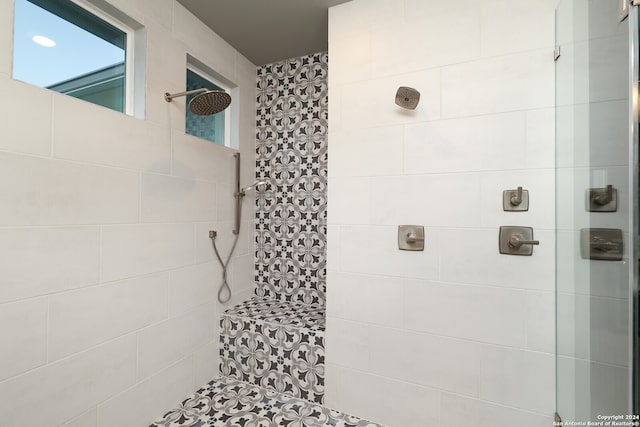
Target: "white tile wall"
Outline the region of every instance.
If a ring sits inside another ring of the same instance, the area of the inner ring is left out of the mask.
[[[405,290],[403,284],[403,279],[396,277],[389,277],[359,274],[354,274],[332,271],[328,271],[328,278],[334,285],[328,291],[333,303],[327,306],[328,313],[330,317],[388,326],[399,327],[403,326],[404,298]],[[355,306],[349,302],[356,298],[362,299],[362,303]]]
[[[102,245],[101,249],[102,273],[101,277],[103,281],[110,281],[161,271],[182,267],[193,264],[195,260],[194,235],[194,225],[187,223],[180,223],[176,224],[148,224],[102,227]]]
[[[173,162],[173,175],[190,179],[197,179],[232,184],[234,183],[235,163],[231,150],[209,142],[178,131],[174,131],[172,136],[173,140],[172,148]]]
[[[2,355],[0,359],[0,381],[37,367],[44,365],[46,361],[47,345],[46,339],[47,325],[47,303],[46,298],[38,298],[19,302],[0,305],[0,334],[3,338]]]
[[[97,427],[97,408],[94,408],[89,411],[70,421],[62,425],[61,427]]]
[[[185,358],[159,372],[155,375],[137,384],[98,406],[98,427],[136,427],[149,424],[149,420],[153,421],[162,417],[163,411],[167,411],[172,408],[180,401],[194,391],[192,383],[193,367],[190,358]]]
[[[217,262],[211,262],[200,264],[173,271],[170,273],[169,294],[169,316],[174,317],[188,313],[195,308],[202,305],[212,303],[216,300],[217,287],[221,273],[221,268]]]
[[[39,158],[1,153],[0,158],[0,191],[4,207],[12,207],[0,210],[0,222],[5,226],[30,225],[66,225],[137,222],[139,215],[139,174],[128,171],[84,165]]]
[[[107,0],[101,4],[142,25],[146,58],[144,118],[133,117],[11,79],[13,32],[13,1],[0,1],[0,88],[6,101],[0,107],[3,125],[0,146],[0,340],[0,414],[1,425],[86,427],[147,425],[217,373],[217,316],[226,307],[215,302],[220,275],[207,230],[218,229],[225,257],[230,247],[235,151],[184,134],[184,98],[167,104],[162,93],[184,91],[187,53],[216,70],[220,78],[238,89],[234,99],[238,128],[232,132],[242,157],[242,182],[250,181],[255,173],[254,154],[255,66],[174,0]],[[242,230],[230,275],[235,300],[246,297],[254,267],[246,259],[252,258],[254,203],[245,201]]]
[[[548,426],[555,408],[555,268],[555,132],[553,43],[555,0],[536,0],[531,4],[514,5],[506,0],[476,0],[463,3],[416,0],[357,0],[329,9],[330,113],[327,314],[327,404],[391,426],[456,426],[465,425],[492,426],[505,422],[528,426]],[[507,256],[498,254],[498,230],[501,225],[532,226],[539,242],[532,257]],[[424,225],[426,234],[425,252],[404,252],[397,249],[397,226],[401,224]],[[517,213],[502,212],[502,192],[522,186],[530,191],[530,211]],[[398,86],[412,86],[421,92],[421,102],[415,111],[402,110],[392,102]]]
[[[527,303],[525,290],[510,290],[492,287],[433,283],[409,280],[405,284],[405,303],[404,328],[435,334],[493,343],[516,347],[524,347],[526,338],[526,312],[522,309]]]
[[[496,57],[444,67],[442,71],[442,116],[448,118],[550,107],[554,106],[554,64],[548,48],[534,51]]]
[[[555,404],[555,355],[534,352],[517,349],[490,346],[484,345],[481,349],[480,388],[480,397],[485,400],[532,411],[542,414],[550,415]]]
[[[406,127],[404,153],[406,173],[415,174],[489,170],[523,169],[525,162],[525,113],[509,113],[422,123]],[[501,156],[495,156],[498,151]]]
[[[100,231],[98,227],[76,227],[74,228],[25,228],[0,230],[0,251],[3,255],[0,259],[0,268],[3,272],[2,286],[0,286],[0,301],[11,301],[73,289],[98,283],[99,275]]]
[[[525,159],[526,167],[530,169],[537,168],[554,168],[556,164],[554,160],[555,156],[556,143],[556,136],[555,117],[557,113],[556,109],[529,110],[526,115],[526,144]]]
[[[136,336],[131,335],[103,344],[95,348],[45,366],[0,383],[0,414],[5,425],[37,426],[48,425],[58,425],[79,415],[119,392],[135,384],[136,358]],[[33,410],[34,402],[38,402],[38,410]]]
[[[91,163],[95,163],[166,174],[170,172],[170,136],[164,128],[133,117],[128,116],[97,105],[87,103],[71,97],[54,94],[53,154],[55,158],[67,159]],[[118,129],[117,133],[111,130]],[[88,139],[87,134],[91,135]]]
[[[441,400],[441,408],[442,416],[440,425],[444,427],[456,427],[467,424],[472,419],[474,427],[494,427],[501,424],[506,420],[510,420],[517,419],[520,426],[533,427],[545,427],[550,425],[553,421],[551,416],[544,416],[507,407],[502,405],[494,404],[485,401],[447,393],[443,393]]]
[[[216,314],[215,305],[211,304],[193,310],[188,314],[170,319],[142,330],[139,334],[138,349],[138,379],[147,378],[170,365],[174,362],[190,355],[204,343],[212,341],[215,336],[215,325],[218,320]]]
[[[160,275],[151,275],[53,295],[49,300],[48,360],[53,361],[125,334],[165,320],[168,316],[167,300],[169,275],[165,273]]]
[[[216,185],[210,183],[171,177],[165,175],[149,174],[142,174],[142,181],[141,218],[143,222],[171,222],[200,221],[213,220],[217,219]]]
[[[213,378],[219,375],[219,334],[216,332],[213,340],[196,349],[193,356],[194,360],[194,378],[193,389],[197,389],[207,383]]]
[[[11,102],[5,102],[0,105],[0,114],[7,123],[14,123],[22,132],[3,137],[0,143],[0,150],[43,156],[49,156],[51,151],[52,93],[40,90],[30,85],[17,81],[8,81],[3,89],[6,93],[2,96],[6,99],[11,99]],[[11,11],[8,16],[13,16]],[[25,114],[26,110],[30,114]],[[34,127],[34,123],[39,124]]]
[[[370,336],[369,325],[362,323],[344,320],[337,318],[329,317],[327,320],[327,326],[336,332],[331,336],[331,340],[326,342],[326,350],[327,363],[331,363],[345,367],[363,370],[370,370],[370,357],[372,349]]]
[[[522,2],[512,2],[508,0],[486,0],[482,5],[481,21],[482,29],[481,40],[483,56],[496,56],[544,48],[553,50],[555,39],[554,10],[557,0],[538,0],[526,3]]]
[[[440,411],[440,393],[434,389],[375,375],[352,369],[346,369],[336,365],[328,364],[327,371],[326,405],[333,408],[340,408],[352,414],[367,413],[371,419],[389,426],[418,427],[438,425],[438,421],[441,416]]]
[[[6,32],[0,40],[1,51],[6,53],[0,56],[0,73],[3,77],[7,77],[11,75],[13,55],[13,36],[10,37]],[[2,2],[0,5],[0,11],[1,27],[4,28],[9,29],[13,27],[13,14],[14,6],[13,2]]]
[[[424,69],[467,61],[480,56],[480,48],[481,22],[478,5],[467,3],[422,2],[424,5],[414,1],[406,2],[405,23],[399,32],[399,26],[384,25],[372,32],[371,45],[373,76],[403,74]]]
[[[478,396],[479,392],[478,386],[479,382],[480,354],[478,346],[474,343],[465,341],[399,330],[372,326],[369,331],[371,352],[370,356],[371,372],[378,375],[387,376],[405,381],[463,394],[469,396]]]

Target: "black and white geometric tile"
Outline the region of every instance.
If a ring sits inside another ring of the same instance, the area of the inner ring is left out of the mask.
[[[257,386],[232,379],[223,377],[212,381],[185,400],[176,408],[168,412],[163,418],[149,427],[272,427],[276,426],[299,427],[339,426],[346,427],[380,427],[382,426],[313,403],[267,390]]]
[[[266,189],[256,200],[256,241],[255,268],[256,296],[312,305],[324,305],[326,280],[325,267],[326,242],[327,162],[327,123],[328,115],[327,78],[328,58],[326,53],[318,53],[259,67],[257,71],[256,168],[257,179],[270,178]]]
[[[325,328],[325,310],[324,306],[312,306],[287,302],[279,300],[265,300],[255,297],[248,300],[226,310],[224,315],[230,317],[241,317],[250,318],[261,321],[265,323],[272,323],[306,328],[312,330],[319,330],[323,331]]]
[[[324,335],[325,323],[324,308],[275,300],[262,300],[257,297],[228,310],[221,316],[220,343],[220,371],[222,375],[251,383],[271,390],[322,404],[324,397],[325,364]]]

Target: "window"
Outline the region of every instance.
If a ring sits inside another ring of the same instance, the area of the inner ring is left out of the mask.
[[[132,78],[131,60],[132,32],[102,12],[88,5],[81,6],[70,0],[15,0],[13,78],[62,93],[122,112],[133,114],[130,82]]]
[[[202,138],[221,145],[230,146],[230,140],[229,136],[230,128],[230,108],[214,115],[204,116],[196,115],[186,108],[186,115],[185,130],[187,134]],[[209,77],[204,77],[205,74],[194,67],[190,65],[187,71],[187,91],[204,88],[212,90],[223,90],[229,93],[229,88]],[[194,97],[198,95],[189,95],[187,98],[187,103]]]

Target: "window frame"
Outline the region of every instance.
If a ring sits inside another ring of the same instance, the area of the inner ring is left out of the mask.
[[[186,86],[186,71],[188,70],[211,82],[223,90],[230,95],[232,95],[232,87],[218,79],[214,77],[209,73],[205,71],[201,68],[189,61],[187,61],[185,72],[185,88]],[[215,144],[232,149],[231,132],[231,121],[232,109],[228,107],[224,112],[224,140],[222,144]],[[201,139],[202,138],[186,133],[186,121],[185,124],[185,134]],[[206,141],[216,143],[205,139]],[[185,121],[186,119],[186,113],[185,115]]]
[[[67,0],[81,7],[98,18],[113,26],[126,34],[125,63],[125,78],[124,113],[133,117],[135,109],[135,90],[134,86],[135,76],[135,30],[126,25],[118,19],[85,0]]]
[[[123,32],[126,36],[124,67],[124,97],[123,101],[124,109],[123,113],[130,116],[136,116],[136,88],[134,87],[136,78],[135,60],[136,40],[136,30],[127,25],[120,20],[104,10],[86,0],[65,0],[83,9],[95,17],[105,22]],[[79,99],[95,105],[99,105],[92,102]],[[15,42],[11,47],[15,50]],[[73,25],[73,22],[66,21]],[[119,113],[120,111],[111,109]],[[15,23],[15,15],[13,21]]]

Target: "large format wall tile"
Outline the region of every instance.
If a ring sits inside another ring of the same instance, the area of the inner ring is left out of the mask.
[[[554,15],[557,0],[537,0],[532,4],[512,4],[506,0],[472,0],[464,3],[418,0],[355,0],[329,9],[329,65],[330,119],[327,267],[327,405],[394,426],[454,426],[465,425],[494,426],[504,420],[529,427],[549,425],[555,398],[553,353],[555,348],[555,196]],[[500,225],[531,226],[539,243],[531,257],[504,256],[497,250]],[[412,223],[425,227],[425,248],[421,253],[398,250],[398,226]],[[503,212],[502,192],[520,186],[529,190],[531,201],[528,212]],[[422,94],[416,110],[404,110],[393,103],[399,86],[413,87]],[[620,91],[614,78],[597,97],[607,99]],[[596,113],[589,122],[606,136],[606,118]],[[583,53],[573,62],[562,46],[571,67],[590,59]],[[601,79],[610,65],[596,64],[600,70],[593,78]],[[585,81],[581,77],[570,90],[583,91]],[[606,56],[616,62],[620,50],[617,46]],[[608,164],[616,155],[604,153],[598,157]],[[576,212],[584,209],[582,196],[575,199]],[[586,184],[576,182],[575,189],[582,195]]]
[[[0,301],[12,301],[81,287],[98,283],[99,279],[99,267],[100,235],[98,227],[77,227],[73,228],[25,228],[0,230],[0,269],[3,275],[0,290]]]
[[[479,396],[480,360],[480,352],[477,344],[472,342],[394,329],[371,326],[369,330],[370,348],[370,372],[378,375],[454,392],[470,396]]]
[[[203,343],[210,342],[215,335],[216,310],[213,305],[206,305],[194,310],[183,316],[173,318],[149,327],[140,332],[138,344],[138,379],[147,378],[179,360],[193,353]]]
[[[494,427],[503,423],[505,419],[518,420],[518,425],[525,427],[546,427],[552,424],[551,415],[545,416],[515,409],[475,399],[468,398],[458,395],[443,393],[441,399],[441,411],[443,415],[441,419],[440,427],[457,427],[468,424],[469,420],[473,420],[474,427]]]
[[[554,64],[548,50],[544,49],[464,63],[443,68],[442,73],[442,101],[443,117],[448,118],[549,107],[554,106]]]
[[[48,355],[50,362],[108,340],[159,322],[167,318],[168,274],[149,276],[96,286],[84,289],[57,294],[51,297],[49,303],[49,330]]]
[[[153,174],[142,174],[141,222],[174,222],[199,221],[216,220],[216,185],[204,182],[183,179]]]
[[[135,381],[136,359],[136,338],[132,334],[100,346],[0,383],[0,417],[7,426],[39,427],[46,425],[58,425],[75,417],[101,402],[133,385]],[[38,402],[37,410],[33,409],[34,402]]]
[[[526,314],[523,309],[526,305],[526,291],[479,286],[434,283],[408,280],[404,289],[405,312],[405,328],[429,333],[518,347],[525,346]]]
[[[534,411],[541,414],[550,414],[554,412],[555,404],[555,358],[553,354],[538,353],[509,348],[504,348],[484,345],[481,350],[480,385],[480,398],[485,400],[523,409]]]
[[[31,300],[0,305],[0,334],[3,350],[0,359],[0,381],[28,370],[45,364],[47,349],[46,333],[47,323],[47,302],[45,297]]]
[[[192,378],[193,374],[193,363],[189,357],[175,363],[151,377],[139,383],[98,406],[98,427],[137,427],[149,425],[152,421],[160,416],[193,390]]]
[[[104,227],[102,231],[102,281],[116,280],[190,265],[194,263],[194,225],[186,223],[180,224],[150,224]]]
[[[0,115],[5,123],[9,123],[20,131],[8,135],[4,134],[0,142],[0,150],[43,156],[49,156],[51,151],[52,93],[43,91],[31,85],[17,81],[11,81],[3,87],[3,99],[12,101],[0,103]],[[2,50],[6,53],[11,50]],[[0,55],[4,58],[9,55]],[[11,16],[12,12],[6,15]]]
[[[336,365],[330,365],[328,371],[330,375],[327,379],[327,396],[326,405],[333,408],[339,407],[343,410],[358,416],[358,414],[369,414],[370,418],[390,426],[414,427],[437,426],[440,418],[440,392],[435,389],[366,373],[360,371],[342,368]]]
[[[0,154],[0,197],[3,201],[3,209],[0,209],[0,225],[61,225],[125,223],[137,222],[139,215],[139,177],[138,173],[108,168],[74,164],[68,162],[4,154]]]
[[[162,173],[168,173],[170,166],[170,138],[166,130],[159,126],[155,126],[139,119],[67,96],[57,95],[54,98],[54,120],[53,135],[54,157]],[[116,128],[120,130],[116,134],[111,130]]]

